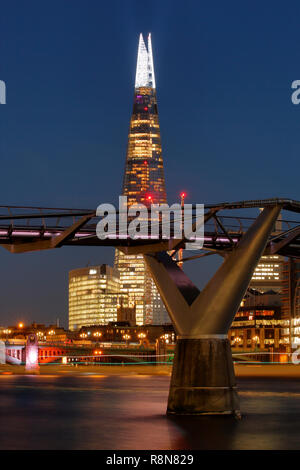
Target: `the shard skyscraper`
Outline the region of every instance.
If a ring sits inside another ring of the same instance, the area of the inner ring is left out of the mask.
[[[166,197],[165,184],[157,104],[156,89],[151,38],[151,34],[148,35],[147,48],[142,34],[140,34],[139,41],[137,63],[133,109],[130,123],[127,152],[122,195],[127,196],[128,207],[135,203],[142,203],[146,205],[153,203],[166,203]],[[135,305],[137,324],[161,324],[170,322],[165,308],[152,279],[146,268],[142,255],[125,255],[116,250],[115,265],[120,273],[120,289],[128,298],[128,306]]]

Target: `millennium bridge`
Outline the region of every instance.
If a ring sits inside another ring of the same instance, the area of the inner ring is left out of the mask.
[[[97,237],[96,229],[99,218],[94,210],[21,206],[0,206],[0,245],[11,253],[20,253],[71,246],[112,246],[129,255],[142,254],[164,302],[177,334],[177,340],[167,410],[168,414],[240,414],[239,398],[237,392],[230,346],[227,337],[227,333],[246,291],[258,261],[262,255],[278,255],[300,259],[300,201],[275,198],[204,205],[204,227],[202,248],[190,255],[177,257],[176,253],[184,249],[188,239],[184,237],[172,237],[172,231],[169,239],[163,239],[160,225],[158,238],[147,237],[132,239],[119,234],[107,234],[107,238],[102,240]],[[222,255],[224,261],[202,291],[195,286],[182,269],[182,263],[216,254]],[[191,211],[193,230],[199,222],[196,217],[196,211]]]

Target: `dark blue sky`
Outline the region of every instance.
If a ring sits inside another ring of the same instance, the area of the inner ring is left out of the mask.
[[[300,107],[291,103],[291,81],[300,78],[300,2],[220,1],[211,2],[164,0],[146,2],[125,0],[117,1],[16,0],[9,2],[0,0],[0,78],[7,83],[7,106],[0,105],[0,147],[1,169],[0,204],[14,204],[94,208],[100,203],[116,201],[120,191],[125,160],[128,127],[132,105],[138,36],[140,32],[152,32],[152,36],[167,190],[169,202],[177,200],[179,191],[183,189],[188,193],[188,202],[200,203],[283,196],[299,199]],[[20,320],[52,322],[58,316],[66,325],[67,315],[67,277],[69,269],[104,262],[112,263],[113,251],[109,249],[63,248],[56,251],[11,256],[4,250],[0,251],[0,325]],[[191,265],[187,270],[202,287],[217,263],[209,260]]]

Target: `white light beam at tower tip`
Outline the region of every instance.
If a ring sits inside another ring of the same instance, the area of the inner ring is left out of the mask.
[[[139,41],[138,52],[136,73],[135,88],[144,87],[148,87],[155,88],[155,80],[154,71],[153,58],[151,38],[151,33],[149,33],[148,38],[148,50],[147,50],[142,33],[141,33],[139,37]]]

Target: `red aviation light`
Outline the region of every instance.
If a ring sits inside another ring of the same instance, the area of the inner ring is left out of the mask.
[[[146,165],[147,167],[148,163],[145,159],[144,164],[145,165]]]
[[[180,195],[181,207],[183,211],[185,202],[186,193],[185,192],[181,192]]]
[[[144,108],[145,111],[148,111],[148,107],[146,105]]]

